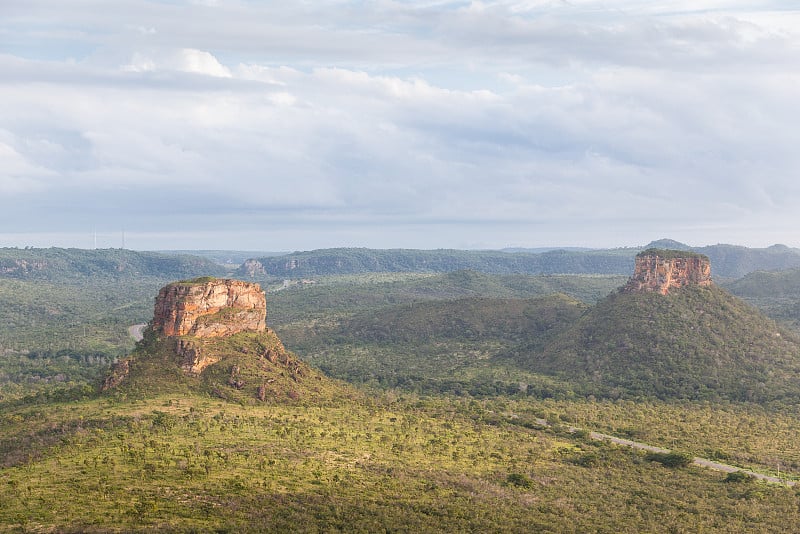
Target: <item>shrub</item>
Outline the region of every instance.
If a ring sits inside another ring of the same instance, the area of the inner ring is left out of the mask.
[[[648,453],[645,457],[646,460],[660,463],[664,466],[674,468],[685,467],[691,464],[693,460],[693,455],[683,452],[677,452],[673,451],[668,453],[652,452]]]
[[[507,477],[507,483],[514,486],[528,489],[533,486],[533,481],[527,476],[523,474],[519,473],[510,473]]]

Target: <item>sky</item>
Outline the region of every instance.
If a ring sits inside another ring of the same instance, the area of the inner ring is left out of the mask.
[[[507,0],[487,1],[333,0],[277,2],[249,0],[0,0],[0,246],[122,247],[137,249],[224,249],[282,251],[348,246],[383,248],[488,248],[562,246],[608,247],[641,245],[669,237],[696,246],[725,243],[762,247],[777,243],[800,247],[800,7],[790,1],[676,0]]]

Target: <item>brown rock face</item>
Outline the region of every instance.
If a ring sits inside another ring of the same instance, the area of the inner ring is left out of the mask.
[[[153,326],[153,331],[169,336],[180,336],[189,335],[201,338],[227,336],[243,331],[264,331],[266,327],[266,303],[265,296],[259,285],[236,280],[210,278],[169,284],[160,290],[155,303]]]
[[[664,295],[668,294],[670,289],[683,287],[691,285],[706,286],[712,285],[710,261],[706,256],[683,251],[647,250],[636,256],[634,273],[625,287],[624,291],[639,292],[658,292]]]

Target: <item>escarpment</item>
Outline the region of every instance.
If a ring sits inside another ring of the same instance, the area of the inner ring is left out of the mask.
[[[656,292],[666,295],[671,289],[689,286],[708,286],[712,285],[710,260],[706,256],[690,252],[654,249],[648,249],[636,255],[634,272],[623,290],[629,292]]]

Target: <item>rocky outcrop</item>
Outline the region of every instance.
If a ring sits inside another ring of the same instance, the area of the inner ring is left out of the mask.
[[[325,389],[323,377],[287,350],[275,333],[265,325],[266,301],[259,285],[240,281],[208,277],[172,283],[161,289],[156,299],[153,319],[133,352],[114,366],[102,386],[103,391],[117,390],[120,394],[149,395],[180,390],[204,392],[219,398],[240,402],[294,402],[303,397],[317,395]]]
[[[247,259],[242,265],[239,270],[244,272],[243,273],[252,278],[258,276],[266,276],[266,271],[263,265],[260,261],[253,259]]]
[[[702,286],[712,285],[710,260],[706,256],[686,251],[648,249],[636,255],[634,272],[623,290],[630,292],[658,292],[664,295],[668,294],[671,289],[693,285]]]
[[[229,279],[202,278],[193,280],[172,283],[161,289],[156,299],[153,322],[154,332],[168,336],[182,336],[189,335],[201,338],[227,336],[243,331],[264,331],[266,327],[266,302],[264,293],[258,284]]]
[[[199,342],[194,340],[178,339],[176,341],[175,351],[181,358],[181,367],[184,372],[195,375],[199,374],[208,366],[218,362],[221,358],[217,355],[211,355],[207,354],[203,351]]]

